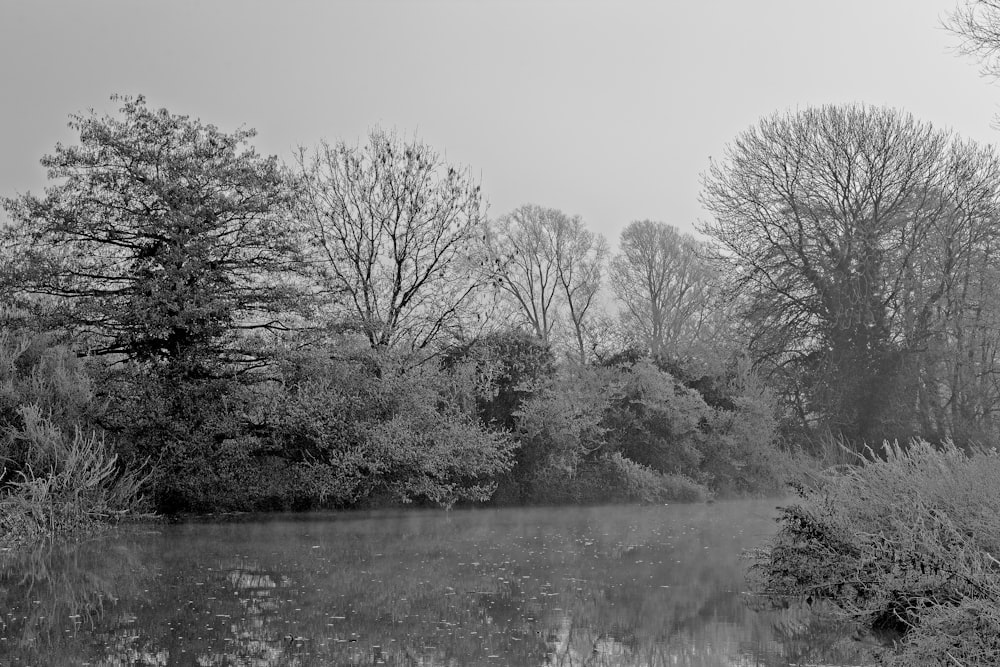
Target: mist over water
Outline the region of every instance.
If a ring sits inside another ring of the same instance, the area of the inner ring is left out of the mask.
[[[730,665],[863,664],[860,648],[848,638],[850,629],[826,626],[798,607],[780,611],[755,611],[747,602],[741,551],[758,545],[775,530],[775,500],[672,506],[358,512],[271,516],[226,523],[193,523],[144,527],[80,544],[53,547],[1,561],[0,575],[0,664],[189,665]]]

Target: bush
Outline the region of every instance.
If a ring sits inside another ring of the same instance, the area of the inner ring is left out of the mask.
[[[627,458],[663,473],[697,475],[702,461],[707,427],[712,416],[712,410],[696,391],[687,388],[670,374],[660,370],[650,360],[642,360],[633,365],[622,369],[602,425],[607,430],[608,450],[621,452]]]
[[[704,502],[714,495],[705,487],[682,475],[663,474],[623,457],[620,453],[613,453],[582,464],[572,471],[557,467],[547,468],[537,471],[530,498],[533,502],[551,504],[644,503],[685,502]]]
[[[997,664],[1000,660],[1000,645],[994,639],[1000,605],[1000,563],[992,556],[1000,546],[1000,497],[995,493],[1000,480],[1000,458],[994,450],[965,452],[948,442],[938,448],[917,440],[908,448],[887,444],[877,457],[871,450],[867,462],[827,475],[815,489],[802,489],[802,501],[782,509],[782,527],[768,548],[751,555],[757,589],[767,596],[799,596],[809,601],[828,600],[842,616],[874,630],[891,630],[902,636],[897,652],[882,656],[889,664]]]
[[[351,360],[321,362],[322,372],[308,372],[309,379],[295,383],[282,401],[275,431],[282,450],[303,452],[297,467],[313,493],[325,503],[350,507],[374,496],[404,503],[424,502],[447,507],[460,500],[485,501],[493,494],[496,478],[511,468],[513,444],[506,434],[486,429],[478,420],[465,375],[456,368],[449,372],[428,364],[406,369],[388,355]]]
[[[104,407],[94,396],[94,384],[84,364],[66,347],[51,344],[49,335],[19,336],[8,330],[0,333],[0,543],[24,543],[53,535],[93,528],[141,511],[144,506],[140,493],[145,477],[140,466],[127,465],[120,460],[113,444],[96,424],[103,415]]]
[[[36,405],[20,408],[24,427],[9,432],[8,437],[22,442],[29,455],[24,468],[8,479],[0,492],[0,542],[26,543],[51,535],[72,533],[104,523],[113,523],[127,516],[140,513],[144,505],[140,491],[146,479],[141,470],[123,468],[118,465],[118,458],[104,438],[94,434],[86,435],[78,428],[71,436],[41,414]]]
[[[490,334],[463,346],[452,349],[445,355],[444,368],[450,371],[463,364],[470,366],[474,376],[474,398],[479,416],[483,423],[490,428],[512,431],[516,428],[517,415],[525,401],[531,397],[555,375],[555,365],[553,353],[546,345],[532,335],[514,329]]]
[[[572,480],[583,462],[595,459],[605,444],[605,433],[601,425],[602,416],[608,406],[606,371],[581,367],[564,369],[524,402],[516,414],[515,436],[519,444],[512,475],[521,501],[557,502],[552,496],[563,479]]]

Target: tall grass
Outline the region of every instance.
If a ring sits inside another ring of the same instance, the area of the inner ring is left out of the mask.
[[[769,547],[751,554],[753,579],[758,591],[767,596],[804,598],[807,602],[828,601],[842,618],[851,619],[871,629],[896,632],[900,640],[880,656],[885,665],[1000,665],[1000,562],[994,557],[1000,546],[1000,459],[995,450],[980,449],[966,452],[947,442],[939,448],[918,440],[907,447],[888,443],[878,452],[867,450],[864,464],[838,468],[822,477],[814,488],[803,488],[801,501],[782,509],[781,528]]]
[[[8,437],[23,442],[28,455],[23,467],[13,474],[0,475],[0,542],[13,543],[31,542],[41,537],[87,529],[99,523],[115,522],[130,514],[142,513],[143,501],[140,491],[147,477],[143,470],[121,466],[110,445],[95,433],[86,434],[78,428],[70,435],[46,417],[36,405],[22,406],[18,411],[23,421],[23,427],[10,432]]]

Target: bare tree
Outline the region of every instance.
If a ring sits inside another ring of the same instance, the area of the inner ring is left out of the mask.
[[[551,343],[563,307],[567,308],[578,357],[585,362],[587,355],[586,331],[587,319],[599,290],[603,268],[607,255],[607,245],[603,237],[588,231],[578,216],[571,217],[558,210],[534,205],[524,205],[503,216],[492,225],[488,240],[492,255],[501,273],[500,289],[510,296],[535,334],[546,344]]]
[[[446,164],[432,148],[416,140],[405,142],[393,134],[377,129],[371,131],[366,147],[322,144],[311,157],[300,151],[299,162],[305,193],[305,209],[318,273],[323,284],[347,310],[342,316],[356,323],[373,347],[407,346],[410,350],[424,349],[451,328],[461,326],[462,310],[487,279],[479,253],[484,232],[484,208],[479,187],[467,171]]]
[[[923,352],[934,329],[929,324],[941,308],[947,269],[931,266],[947,249],[936,242],[961,209],[991,210],[996,193],[992,184],[973,188],[981,162],[968,156],[969,151],[948,134],[893,110],[859,106],[828,106],[768,117],[743,133],[728,147],[723,161],[713,164],[703,179],[702,203],[715,217],[701,229],[715,239],[718,255],[729,262],[745,304],[755,361],[787,379],[786,386],[803,422],[818,420],[831,430],[860,438],[907,437],[914,430],[914,384],[922,372]]]
[[[557,278],[561,287],[573,329],[580,363],[585,363],[588,356],[587,332],[588,316],[600,289],[603,269],[607,260],[608,250],[606,239],[587,230],[579,216],[571,218],[563,218],[561,228],[557,230],[556,249]]]
[[[682,234],[675,228],[665,223],[644,220],[631,222],[622,233],[619,254],[612,260],[611,269],[612,290],[624,306],[622,314],[623,326],[637,333],[638,343],[654,355],[673,354],[685,355],[699,337],[709,311],[708,307],[710,271],[699,254],[699,242],[690,235]]]
[[[961,0],[959,4],[944,22],[945,27],[962,38],[961,53],[980,59],[982,70],[985,75],[995,77],[1000,76],[1000,0]]]

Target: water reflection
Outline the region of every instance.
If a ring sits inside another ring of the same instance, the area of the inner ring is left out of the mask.
[[[805,610],[755,611],[745,604],[739,551],[757,544],[773,529],[773,501],[694,506],[357,513],[274,517],[235,523],[164,526],[7,559],[0,566],[0,664],[135,665],[488,665],[631,666],[854,665],[866,662],[860,646],[848,639],[850,630],[823,624]]]

